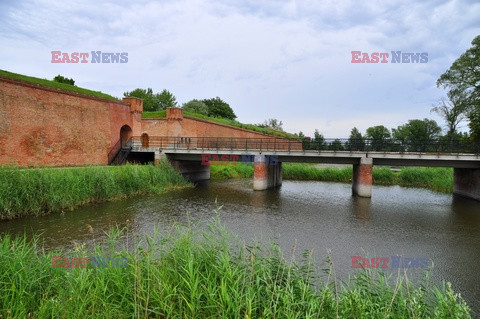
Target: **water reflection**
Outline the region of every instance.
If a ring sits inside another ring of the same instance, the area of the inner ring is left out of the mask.
[[[282,187],[272,190],[258,192],[252,191],[251,180],[239,180],[220,182],[206,182],[198,184],[196,188],[174,191],[163,195],[132,198],[79,209],[75,211],[36,218],[28,218],[0,223],[0,233],[22,234],[26,232],[28,236],[40,233],[46,248],[71,247],[73,241],[90,245],[105,237],[105,232],[116,225],[129,227],[136,234],[152,234],[155,225],[166,231],[175,223],[186,223],[188,219],[206,221],[216,216],[218,207],[223,206],[218,213],[223,223],[245,241],[275,239],[289,257],[294,246],[298,257],[303,250],[316,250],[319,263],[324,260],[327,250],[331,250],[337,273],[341,277],[351,273],[351,256],[356,255],[386,257],[399,255],[415,258],[425,257],[435,263],[434,278],[438,281],[442,278],[452,282],[453,286],[475,307],[480,307],[480,277],[477,272],[480,259],[480,206],[478,202],[422,189],[374,186],[372,199],[351,196],[351,185],[334,183],[284,181]]]
[[[370,219],[371,202],[371,198],[365,198],[354,196],[352,196],[352,207],[354,214],[358,219],[366,221]]]

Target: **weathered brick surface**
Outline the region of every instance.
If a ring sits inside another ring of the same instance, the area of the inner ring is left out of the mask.
[[[217,123],[204,120],[183,115],[181,109],[169,109],[167,112],[167,118],[163,119],[142,119],[142,134],[145,133],[151,136],[193,137],[216,137],[239,138],[251,138],[267,140],[276,139],[277,141],[275,145],[275,149],[286,149],[290,146],[292,150],[302,150],[301,142],[294,144],[280,143],[288,140],[273,136]],[[270,147],[274,147],[272,144]]]
[[[352,190],[354,195],[358,195],[362,197],[371,197],[373,180],[372,174],[373,168],[373,160],[370,158],[361,158],[359,164],[353,165],[353,171]]]
[[[90,97],[80,94],[67,92],[41,86],[0,78],[0,164],[13,164],[23,166],[62,166],[96,164],[107,164],[107,153],[119,138],[120,130],[123,125],[132,126],[132,118],[129,105],[125,103]]]
[[[268,135],[185,116],[180,108],[167,109],[167,119],[142,119],[143,101],[136,98],[125,98],[123,102],[109,100],[10,79],[0,78],[0,165],[11,164],[22,166],[70,166],[108,163],[108,153],[119,139],[122,126],[128,125],[128,136],[140,136],[145,133],[151,136],[256,138],[269,139],[275,138]],[[301,150],[301,142],[296,147]]]

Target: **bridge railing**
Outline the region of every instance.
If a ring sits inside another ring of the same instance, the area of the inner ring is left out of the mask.
[[[146,137],[131,137],[130,143],[135,146],[150,147],[166,149],[190,149],[213,150],[244,150],[281,151],[279,150],[292,151],[299,151],[303,150],[302,141],[297,139],[273,138],[240,138],[218,137],[164,137],[152,136],[147,139]]]
[[[379,152],[422,153],[457,153],[480,154],[480,144],[471,141],[457,140],[452,141],[438,140],[430,140],[426,141],[418,140],[380,139],[325,139],[321,141],[304,140],[302,144],[304,150],[335,151],[344,151]]]
[[[480,154],[480,144],[469,141],[445,141],[441,140],[431,141],[413,141],[393,139],[340,139],[308,140],[277,138],[240,138],[218,137],[167,137],[151,136],[147,138],[134,136],[128,142],[135,146],[160,148],[165,149],[229,150],[282,151],[295,151],[312,150],[321,151],[378,152],[396,152],[405,153],[409,152],[418,153],[457,153]]]

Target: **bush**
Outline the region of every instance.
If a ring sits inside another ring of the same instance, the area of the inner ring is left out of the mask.
[[[67,78],[60,75],[56,75],[53,80],[56,82],[61,83],[68,84],[73,86],[75,82],[72,78]]]

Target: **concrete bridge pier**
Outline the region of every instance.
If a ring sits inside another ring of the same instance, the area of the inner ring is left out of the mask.
[[[255,155],[254,170],[254,177],[253,190],[264,190],[278,186],[282,185],[282,163],[277,161],[273,163],[269,163],[267,159],[264,155]]]
[[[371,197],[372,191],[372,186],[373,180],[372,176],[373,160],[372,158],[362,157],[360,160],[359,164],[355,164],[353,167],[352,190],[353,195],[356,195],[362,197]]]
[[[480,169],[470,168],[454,168],[454,185],[453,192],[454,194],[473,199],[480,201]]]
[[[154,152],[154,165],[158,165],[161,160],[165,158],[166,158],[166,157],[165,153],[164,153],[159,150],[158,150]]]
[[[202,165],[200,161],[177,160],[169,159],[169,161],[174,169],[182,175],[186,179],[191,182],[197,182],[211,179],[210,178],[210,165]]]

